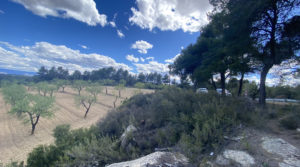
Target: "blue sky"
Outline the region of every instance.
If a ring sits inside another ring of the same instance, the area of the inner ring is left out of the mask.
[[[75,70],[85,71],[89,71],[105,67],[123,68],[135,74],[140,72],[147,73],[153,72],[168,73],[168,65],[172,63],[181,50],[190,44],[196,42],[201,28],[208,23],[207,13],[211,11],[212,7],[207,0],[93,0],[0,0],[0,73],[21,74],[34,74],[42,66],[49,68],[53,66],[61,66],[68,69],[71,72]],[[275,66],[268,75],[267,84],[272,85],[279,83],[279,77],[282,70]],[[295,79],[291,76],[287,77],[288,84],[300,83],[300,79]],[[250,74],[247,79],[259,82],[259,74]]]
[[[103,67],[112,66],[118,68],[122,67],[134,73],[141,72],[167,72],[167,66],[180,51],[184,47],[196,41],[199,34],[199,29],[207,23],[207,19],[206,14],[211,8],[206,0],[202,2],[195,0],[189,1],[192,5],[183,1],[173,0],[166,0],[164,4],[157,5],[158,0],[130,0],[126,1],[122,0],[79,0],[75,4],[73,0],[46,0],[42,1],[26,0],[2,0],[0,3],[0,46],[0,56],[5,58],[0,61],[0,67],[1,71],[10,73],[15,71],[34,72],[42,65],[49,67],[53,65],[58,66],[62,66],[72,71],[77,69],[81,71],[87,70],[91,70]],[[68,54],[67,58],[61,58],[64,54]]]

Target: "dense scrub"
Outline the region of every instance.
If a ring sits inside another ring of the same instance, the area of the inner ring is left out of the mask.
[[[97,126],[86,130],[81,129],[70,131],[70,127],[66,125],[59,126],[54,130],[55,144],[50,146],[40,146],[30,153],[27,162],[29,166],[39,166],[42,164],[48,164],[48,166],[86,166],[90,165],[101,166],[111,163],[135,158],[155,151],[155,148],[166,148],[184,153],[194,162],[200,161],[200,158],[207,153],[216,149],[223,143],[223,136],[231,131],[241,121],[249,121],[247,115],[254,111],[253,105],[248,101],[242,98],[238,99],[231,97],[222,97],[216,94],[195,94],[193,91],[176,88],[167,88],[152,94],[143,95],[139,94],[124,102],[124,104],[113,112],[109,113],[107,117],[99,122]],[[129,124],[137,128],[136,132],[131,133],[125,142],[120,140],[120,137]]]

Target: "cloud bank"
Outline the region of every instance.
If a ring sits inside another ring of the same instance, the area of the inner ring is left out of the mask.
[[[207,13],[212,10],[212,6],[210,5],[208,0],[136,0],[137,8],[132,7],[131,10],[133,15],[129,18],[130,22],[144,29],[149,29],[151,32],[155,27],[163,31],[169,30],[173,31],[181,29],[185,32],[198,32],[202,26],[208,23]]]
[[[32,46],[15,46],[9,43],[5,42],[0,42],[0,68],[14,70],[32,72],[37,72],[40,67],[43,66],[49,68],[53,66],[61,66],[65,68],[69,69],[70,72],[77,70],[82,71],[89,71],[101,68],[108,67],[113,67],[117,69],[122,68],[131,72],[131,68],[125,64],[121,63],[117,63],[113,58],[106,56],[94,53],[86,54],[82,53],[78,50],[74,50],[64,45],[56,45],[46,42],[37,42]]]
[[[62,18],[71,18],[85,23],[91,26],[95,26],[99,24],[99,25],[104,26],[107,24],[107,16],[103,14],[99,14],[99,13],[96,7],[96,3],[92,0],[76,0],[76,2],[73,0],[11,0],[14,2],[18,3],[22,5],[28,10],[39,16],[44,17],[50,16]]]

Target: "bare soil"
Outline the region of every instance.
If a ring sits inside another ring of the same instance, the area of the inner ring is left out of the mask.
[[[54,94],[56,98],[56,105],[55,115],[49,119],[41,118],[36,128],[34,135],[30,135],[31,127],[30,123],[25,125],[22,120],[18,119],[16,115],[12,115],[8,113],[10,106],[5,103],[1,95],[0,96],[0,162],[5,164],[14,161],[25,161],[28,153],[32,151],[38,145],[50,144],[54,142],[52,134],[55,127],[62,124],[70,124],[72,129],[83,128],[87,128],[96,123],[100,119],[106,116],[106,115],[113,107],[113,102],[115,99],[114,95],[118,95],[118,91],[112,87],[108,87],[108,95],[105,94],[105,88],[102,94],[98,96],[98,102],[92,106],[90,111],[88,114],[86,119],[84,119],[84,108],[74,104],[74,97],[78,93],[70,88],[66,88],[64,93],[62,92],[57,92]],[[119,106],[125,98],[129,98],[137,92],[137,89],[131,88],[127,88],[121,91],[121,98],[118,98],[116,105]],[[142,90],[143,93],[151,93],[151,90]]]

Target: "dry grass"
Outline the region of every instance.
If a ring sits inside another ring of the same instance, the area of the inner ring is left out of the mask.
[[[73,90],[69,88],[66,88],[64,93],[61,92],[55,93],[56,99],[56,105],[57,109],[55,112],[55,116],[49,119],[45,119],[41,118],[39,123],[36,128],[35,135],[31,136],[30,134],[31,128],[30,124],[25,124],[14,115],[8,114],[9,109],[9,105],[5,104],[5,103],[1,95],[0,98],[0,162],[5,164],[11,161],[21,161],[26,160],[27,154],[35,147],[42,144],[50,144],[54,142],[54,138],[52,136],[53,130],[57,125],[66,124],[70,124],[72,129],[83,128],[89,127],[97,122],[101,118],[105,117],[110,110],[113,106],[113,102],[115,97],[111,95],[105,95],[105,93],[99,95],[97,104],[93,105],[86,119],[83,119],[84,114],[84,110],[82,107],[78,108],[74,103],[74,97],[77,93]],[[122,98],[118,99],[117,106],[121,104],[121,101],[134,95],[137,89],[131,88],[127,88],[122,91]],[[108,94],[118,94],[117,90],[112,87],[108,87]],[[143,93],[151,93],[151,90],[143,90]],[[102,91],[105,92],[105,89]]]

